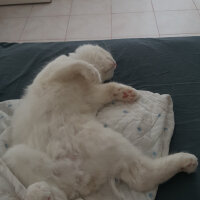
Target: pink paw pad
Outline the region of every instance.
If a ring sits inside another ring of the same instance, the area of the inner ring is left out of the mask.
[[[136,95],[134,91],[130,90],[129,90],[125,92],[123,92],[123,94],[122,98],[125,99],[130,99],[131,100],[132,98],[133,100]]]
[[[125,92],[123,92],[123,98],[126,98],[130,96]]]
[[[113,92],[113,97],[117,100],[128,102],[132,102],[136,100],[137,98],[137,92],[133,89],[130,87],[122,86],[118,88]]]

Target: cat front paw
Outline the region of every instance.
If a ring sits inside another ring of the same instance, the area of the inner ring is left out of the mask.
[[[114,98],[117,100],[123,101],[126,102],[133,102],[138,99],[139,95],[136,90],[129,86],[120,85],[120,87],[115,88],[114,92],[113,93]]]
[[[27,188],[26,198],[24,199],[29,200],[54,200],[54,198],[51,192],[49,185],[45,182],[39,182],[35,183],[31,185]]]
[[[187,153],[182,153],[182,162],[181,171],[188,173],[191,173],[195,171],[198,165],[198,159],[195,155]]]

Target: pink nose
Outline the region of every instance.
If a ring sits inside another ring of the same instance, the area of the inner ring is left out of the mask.
[[[115,63],[113,65],[115,69],[117,66],[117,64]]]

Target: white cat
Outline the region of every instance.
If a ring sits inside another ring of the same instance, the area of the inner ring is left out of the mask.
[[[24,185],[28,188],[26,196],[26,200],[63,200],[84,197],[99,189],[105,182],[115,178],[121,179],[131,187],[138,191],[145,191],[150,190],[159,184],[167,180],[177,173],[183,171],[189,173],[194,172],[198,164],[197,159],[194,155],[186,153],[178,153],[154,160],[149,158],[144,155],[119,133],[105,127],[96,120],[96,114],[99,109],[106,104],[114,100],[129,102],[133,102],[138,98],[137,91],[128,86],[112,82],[103,84],[102,81],[109,79],[113,76],[116,63],[110,54],[99,46],[85,45],[80,47],[73,53],[68,56],[62,55],[47,65],[37,76],[33,82],[28,88],[21,102],[14,115],[12,123],[12,146],[3,157],[3,159],[9,167]]]

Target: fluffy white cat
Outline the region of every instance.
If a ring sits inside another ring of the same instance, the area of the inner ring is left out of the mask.
[[[198,164],[197,159],[194,155],[186,153],[178,153],[154,160],[149,158],[144,155],[119,133],[107,128],[106,128],[96,120],[96,113],[103,106],[111,101],[116,100],[127,102],[133,102],[138,98],[137,91],[131,87],[113,82],[103,84],[102,81],[112,78],[116,63],[110,53],[98,46],[89,45],[85,45],[80,47],[73,53],[68,56],[62,55],[48,64],[37,76],[33,82],[28,88],[22,100],[20,105],[15,112],[12,122],[12,140],[11,147],[2,158],[18,178],[27,188],[26,200],[63,200],[84,197],[99,189],[105,182],[116,178],[120,179],[136,190],[141,191],[151,190],[159,184],[167,180],[177,173],[183,171],[189,173],[194,172]]]

